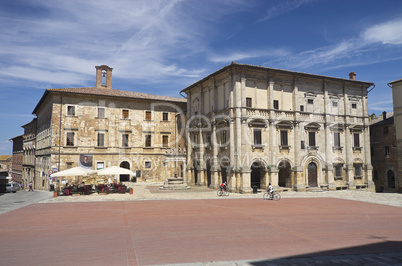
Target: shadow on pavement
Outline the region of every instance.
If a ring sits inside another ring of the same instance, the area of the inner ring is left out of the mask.
[[[363,265],[375,263],[384,263],[392,265],[398,264],[402,262],[402,241],[387,241],[379,243],[352,247],[340,249],[330,250],[322,252],[312,253],[270,260],[266,260],[255,262],[249,262],[250,265],[260,266],[265,265],[293,265],[301,263],[307,263],[310,265],[320,264],[318,265],[326,265],[336,263],[341,263],[344,265]]]

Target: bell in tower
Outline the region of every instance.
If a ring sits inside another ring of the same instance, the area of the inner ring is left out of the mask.
[[[112,71],[113,69],[106,65],[102,65],[100,66],[95,66],[96,70],[96,87],[99,88],[112,89]]]

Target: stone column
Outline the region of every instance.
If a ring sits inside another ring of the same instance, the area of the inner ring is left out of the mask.
[[[293,172],[294,178],[293,190],[300,192],[302,192],[306,191],[306,187],[304,177],[304,170],[302,166],[296,166]]]
[[[219,177],[218,172],[220,171],[218,163],[218,145],[216,131],[216,125],[215,121],[212,121],[212,130],[211,139],[212,151],[213,155],[211,161],[210,160],[211,166],[211,181],[210,188],[211,188],[215,189],[219,187],[218,180],[219,182]]]
[[[242,179],[240,192],[243,193],[250,193],[252,192],[251,183],[251,171],[250,167],[244,167],[242,171],[242,175],[241,179]]]
[[[199,163],[198,168],[197,185],[204,186],[202,185],[206,185],[205,180],[205,176],[204,157],[204,149],[205,149],[204,145],[203,136],[203,132],[201,128],[200,127],[199,136]]]
[[[346,164],[346,177],[347,181],[348,189],[353,190],[357,189],[356,188],[354,178],[353,155],[352,142],[353,134],[351,134],[350,128],[346,126],[345,131],[345,144]]]
[[[331,138],[331,131],[327,123],[325,123],[325,145],[326,163],[325,161],[326,167],[326,172],[328,185],[328,189],[331,190],[336,190],[336,186],[334,178],[334,168],[332,164],[332,156],[330,155],[332,151]]]

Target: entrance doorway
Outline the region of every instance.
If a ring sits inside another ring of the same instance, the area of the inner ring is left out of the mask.
[[[309,187],[316,187],[318,186],[317,177],[317,165],[313,162],[311,162],[308,166],[308,183]]]
[[[390,169],[387,173],[388,188],[395,188],[395,176],[393,171],[391,170]]]
[[[261,186],[261,180],[265,173],[265,171],[264,167],[262,163],[258,161],[255,161],[251,166],[251,188],[255,187],[256,185],[260,190]]]
[[[279,176],[278,185],[281,187],[291,187],[291,166],[289,162],[284,160],[282,161],[281,161],[278,168],[279,168]]]
[[[129,162],[125,161],[123,161],[122,163],[121,161],[120,167],[123,168],[128,169],[129,171],[130,167],[130,166]],[[128,182],[130,177],[129,175],[120,175],[120,182]]]

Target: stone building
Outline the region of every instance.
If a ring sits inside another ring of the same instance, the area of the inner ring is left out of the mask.
[[[105,65],[96,66],[96,87],[47,89],[32,113],[37,116],[36,154],[35,169],[35,189],[49,188],[50,179],[48,174],[78,166],[86,167],[96,170],[114,166],[118,166],[132,170],[137,174],[135,180],[142,181],[148,179],[155,181],[163,181],[166,176],[181,175],[185,166],[184,162],[165,163],[167,158],[178,157],[184,157],[185,141],[181,136],[183,112],[186,106],[186,99],[173,97],[168,97],[128,91],[116,90],[112,88],[112,68]],[[116,177],[117,181],[129,181],[131,177],[122,175]]]
[[[22,135],[14,137],[10,141],[14,142],[13,143],[13,151],[12,166],[11,171],[12,181],[22,184],[23,163],[23,135]]]
[[[187,96],[187,146],[188,182],[213,188],[217,187],[220,182],[227,181],[231,191],[251,192],[254,187],[265,189],[270,182],[274,187],[283,187],[299,191],[314,188],[335,190],[340,189],[373,188],[370,150],[369,121],[367,99],[367,89],[374,83],[357,81],[355,73],[351,72],[348,79],[331,77],[236,63],[232,63],[182,90]]]
[[[396,172],[395,187],[396,192],[402,192],[402,79],[399,79],[388,84],[392,89],[393,102],[394,118],[394,122],[396,133],[396,140],[397,152],[396,156],[397,160],[397,165],[398,167]]]
[[[396,138],[393,113],[388,113],[384,112],[381,116],[372,118],[370,122],[371,155],[373,168],[373,179],[377,192],[395,192],[395,178],[397,167]]]
[[[23,163],[22,182],[26,189],[31,181],[35,188],[35,158],[36,130],[37,120],[35,117],[32,121],[22,126],[24,128],[23,141]]]

